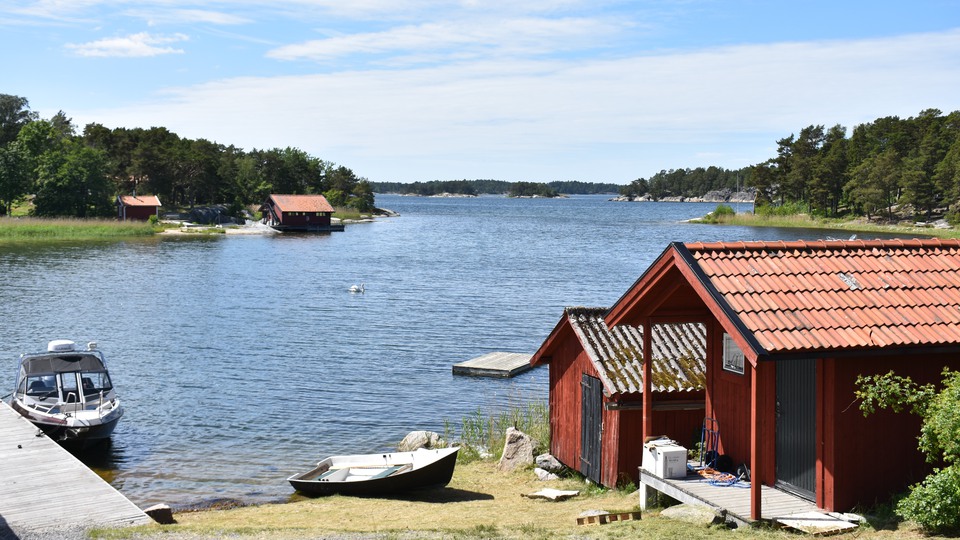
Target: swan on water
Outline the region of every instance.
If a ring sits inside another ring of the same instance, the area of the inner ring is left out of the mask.
[[[362,283],[358,285],[353,285],[348,289],[352,293],[364,293],[365,291],[365,287],[364,283]]]

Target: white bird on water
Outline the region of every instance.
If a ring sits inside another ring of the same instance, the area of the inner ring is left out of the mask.
[[[365,287],[364,283],[362,283],[358,285],[353,285],[349,288],[349,292],[354,293],[364,293],[365,291]]]

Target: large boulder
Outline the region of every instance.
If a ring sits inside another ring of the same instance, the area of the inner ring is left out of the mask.
[[[415,431],[408,433],[398,445],[397,452],[403,452],[414,451],[420,448],[424,448],[428,449],[439,448],[445,446],[444,441],[438,433],[430,431]]]
[[[506,432],[504,448],[502,456],[497,469],[505,472],[528,467],[534,464],[534,451],[535,443],[528,435],[510,426]]]

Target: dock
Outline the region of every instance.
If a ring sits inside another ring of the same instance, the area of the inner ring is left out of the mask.
[[[86,530],[96,527],[116,527],[151,523],[152,521],[144,512],[57,443],[44,435],[36,427],[5,403],[0,402],[0,476],[3,480],[4,494],[0,499],[0,538],[28,536],[32,537],[50,530],[50,537],[57,536],[56,531]]]
[[[530,364],[531,354],[504,352],[491,352],[464,362],[454,364],[452,370],[454,375],[477,376],[488,377],[509,378],[533,368]]]
[[[683,503],[708,509],[729,523],[739,526],[751,526],[763,523],[820,536],[836,534],[856,529],[863,520],[859,515],[824,511],[818,508],[813,502],[776,488],[765,485],[761,485],[761,520],[753,520],[750,516],[750,481],[738,481],[732,484],[724,483],[712,483],[693,473],[681,478],[664,479],[640,468],[641,486],[641,508],[646,506],[645,496],[650,494],[649,490],[655,490]]]

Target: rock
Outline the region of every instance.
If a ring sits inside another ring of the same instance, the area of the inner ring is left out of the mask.
[[[510,471],[530,466],[534,463],[534,442],[529,436],[513,427],[509,427],[506,432],[504,448],[502,456],[498,466],[498,470],[503,471]]]
[[[538,467],[534,469],[534,471],[540,481],[558,480],[560,477],[553,473]]]
[[[537,492],[526,494],[522,494],[522,496],[533,499],[542,499],[556,502],[561,501],[578,496],[580,492],[576,490],[559,490],[550,488],[546,488]]]
[[[702,525],[706,527],[722,523],[725,521],[725,517],[705,508],[686,504],[681,504],[664,509],[659,516],[697,525]]]
[[[558,473],[564,470],[565,466],[549,453],[539,454],[535,459],[536,466],[549,472]]]
[[[175,524],[176,522],[173,516],[172,510],[167,504],[157,504],[144,510],[144,512],[156,522],[160,524]]]
[[[430,431],[412,431],[398,444],[397,451],[402,452],[414,451],[420,448],[432,449],[444,446],[444,442],[438,433]]]

